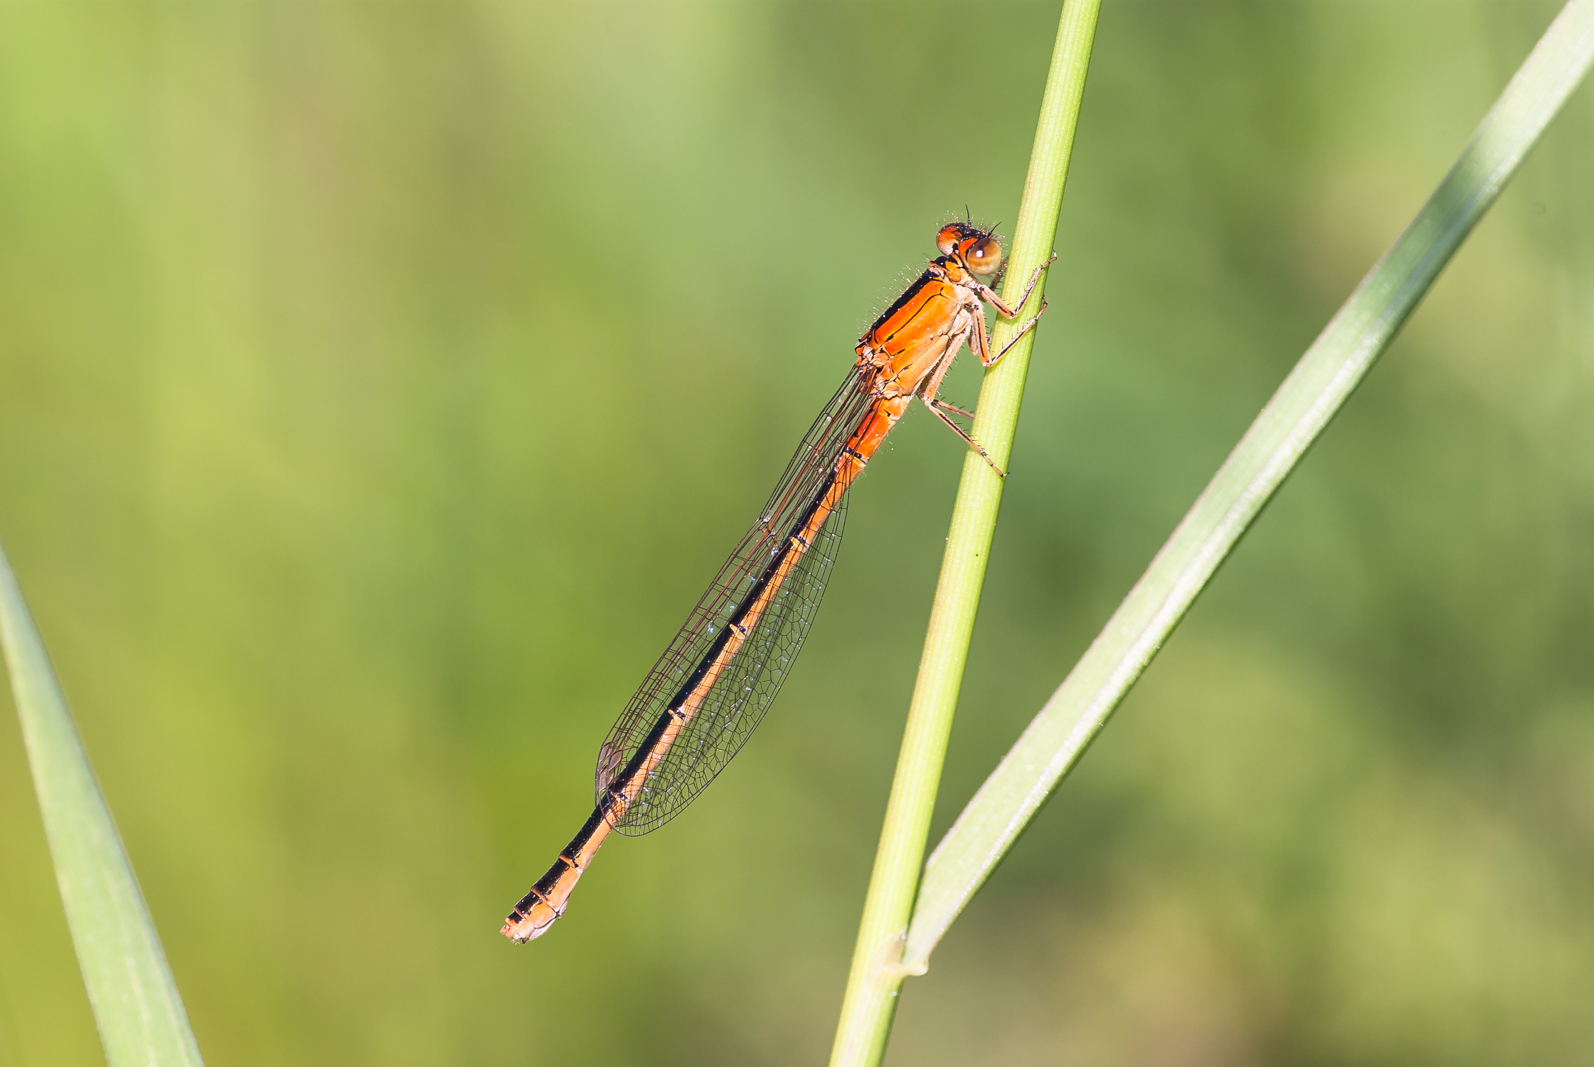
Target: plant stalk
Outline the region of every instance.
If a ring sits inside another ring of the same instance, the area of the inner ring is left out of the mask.
[[[853,958],[831,1060],[832,1067],[878,1064],[882,1058],[903,977],[902,951],[995,526],[1003,481],[971,450],[965,461],[926,639]],[[1010,256],[1003,297],[1010,303],[1019,297],[1030,276],[1050,259],[1100,0],[1065,0]],[[972,433],[999,467],[1007,471],[1034,334],[1031,330],[984,377]],[[993,350],[999,350],[1042,305],[1045,276],[1012,321],[999,319],[992,337]]]

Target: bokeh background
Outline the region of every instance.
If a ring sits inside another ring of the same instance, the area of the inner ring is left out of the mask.
[[[8,2],[0,6],[0,533],[30,598],[142,882],[207,1059],[214,1064],[800,1064],[826,1056],[963,453],[922,411],[907,418],[854,493],[849,536],[802,662],[754,743],[700,802],[660,834],[609,846],[550,937],[521,949],[497,937],[500,919],[587,814],[596,746],[846,369],[854,338],[932,251],[932,231],[954,213],[1012,223],[1058,10],[1056,3]],[[1594,93],[1585,85],[1362,389],[1246,539],[1103,736],[901,999],[891,1064],[1584,1064],[1594,1038]],[[1555,10],[1546,2],[1111,2],[1105,5],[1015,459],[937,819],[937,836],[1080,653],[1272,389],[1437,180]],[[102,1062],[58,902],[17,731],[0,727],[0,1064]],[[971,402],[978,375],[960,367],[946,394]]]

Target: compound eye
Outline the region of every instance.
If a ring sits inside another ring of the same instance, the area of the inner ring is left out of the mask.
[[[953,223],[945,226],[937,233],[936,246],[942,255],[952,255],[961,236],[959,224]]]
[[[965,255],[966,262],[973,273],[984,275],[993,273],[1000,267],[1003,257],[1002,247],[994,237],[986,237],[972,246]]]

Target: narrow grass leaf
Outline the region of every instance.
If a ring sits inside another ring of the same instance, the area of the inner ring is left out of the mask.
[[[199,1067],[202,1060],[157,935],[108,808],[99,789],[46,652],[4,551],[0,548],[0,638],[63,905],[109,1067]]]
[[[1093,644],[974,797],[928,861],[903,956],[902,967],[922,972],[935,945],[1086,748],[1256,516],[1381,354],[1447,262],[1491,204],[1590,65],[1594,50],[1594,0],[1572,0],[1558,15],[1414,220],[1346,301],[1250,427]]]

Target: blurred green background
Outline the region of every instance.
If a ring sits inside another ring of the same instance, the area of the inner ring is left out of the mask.
[[[0,535],[31,598],[211,1064],[798,1064],[826,1056],[960,466],[961,446],[921,411],[907,418],[854,493],[849,537],[803,660],[755,742],[692,811],[655,836],[610,845],[550,937],[521,949],[497,937],[500,919],[586,816],[598,741],[759,505],[808,421],[846,371],[854,338],[932,251],[933,230],[954,213],[1013,222],[1058,5],[994,3],[10,2],[0,5]],[[1582,1064],[1594,1040],[1594,95],[1584,85],[1389,354],[1236,553],[1101,739],[902,998],[891,1064]],[[1556,9],[1548,3],[1107,3],[1101,24],[1016,455],[937,819],[940,832],[1083,649],[1271,390],[1435,183]],[[0,727],[0,1064],[94,1065],[101,1058],[64,925],[16,729]],[[978,375],[962,366],[946,395],[971,402]]]

